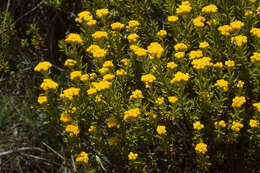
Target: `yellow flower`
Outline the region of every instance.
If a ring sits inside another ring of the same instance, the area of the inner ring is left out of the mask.
[[[250,120],[249,124],[251,128],[257,128],[259,124],[259,121],[257,120],[250,119]]]
[[[96,9],[96,14],[98,17],[99,18],[103,18],[107,16],[109,12],[108,9],[98,9],[97,11]]]
[[[251,34],[259,39],[260,39],[260,28],[257,28],[253,27],[250,31]]]
[[[237,31],[241,29],[244,25],[244,23],[238,20],[237,21],[231,22],[230,25],[232,29],[232,31]]]
[[[208,5],[202,8],[202,12],[206,14],[213,14],[217,12],[218,10],[217,6],[213,4],[209,4],[211,5]]]
[[[101,31],[96,31],[96,32],[92,34],[92,37],[97,40],[100,40],[104,38],[107,38],[108,35],[107,32]]]
[[[221,121],[216,121],[214,124],[216,129],[219,129],[227,127],[226,126],[226,124],[224,120],[219,120]]]
[[[193,123],[193,127],[194,129],[199,131],[204,128],[204,125],[199,122],[201,121],[197,121]]]
[[[91,88],[87,90],[87,94],[90,96],[94,95],[98,92],[97,91],[95,88]]]
[[[199,48],[204,49],[209,47],[209,43],[207,42],[201,42],[199,46]]]
[[[102,95],[96,95],[95,100],[96,103],[101,102],[102,98]]]
[[[197,27],[199,28],[204,27],[205,24],[203,23],[207,20],[202,16],[200,16],[194,19],[193,20],[193,24]]]
[[[169,96],[168,99],[170,103],[174,104],[178,101],[178,97],[174,96]]]
[[[185,15],[191,12],[192,8],[189,1],[182,1],[181,5],[176,9],[176,13],[179,15]]]
[[[252,56],[250,58],[252,62],[256,62],[255,61],[259,62],[260,60],[260,53],[256,52],[254,52]]]
[[[127,37],[128,40],[130,44],[135,44],[137,39],[140,37],[136,34],[134,32],[133,34],[129,34]]]
[[[108,89],[112,86],[112,83],[108,81],[104,80],[103,80],[99,82],[94,82],[96,83],[93,82],[92,84],[97,91],[104,91]]]
[[[190,77],[188,73],[183,73],[179,71],[174,75],[174,78],[169,82],[172,84],[180,82],[183,82],[184,80],[184,82],[189,80],[189,76]]]
[[[114,137],[111,137],[109,140],[109,145],[112,146],[117,146],[118,144],[118,140],[119,142],[118,138]]]
[[[163,105],[164,103],[164,98],[162,97],[160,97],[156,99],[155,103],[159,105]]]
[[[47,103],[47,96],[39,96],[38,98],[38,102],[39,104],[43,104]]]
[[[232,99],[232,107],[236,108],[240,108],[245,102],[246,104],[246,100],[244,96],[236,96],[236,97]]]
[[[185,52],[178,52],[174,54],[174,57],[178,59],[180,59],[184,57],[185,56]]]
[[[106,81],[112,81],[115,77],[115,75],[111,74],[107,74],[103,76],[103,80]]]
[[[223,79],[219,80],[217,80],[216,84],[215,82],[215,86],[216,86],[224,90],[225,91],[229,90],[228,89],[228,81],[227,81]]]
[[[142,99],[143,98],[142,91],[137,89],[134,91],[133,90],[131,97],[130,95],[130,100],[137,99]]]
[[[233,122],[232,125],[231,129],[234,131],[239,132],[241,128],[245,127],[244,126],[242,123],[238,122]]]
[[[162,55],[162,54],[164,51],[163,47],[157,42],[152,42],[147,48],[148,51],[151,56],[150,59],[156,58],[160,59]]]
[[[138,156],[138,154],[136,153],[130,152],[128,156],[129,160],[136,160]]]
[[[78,156],[77,154],[76,161],[77,162],[79,162],[88,163],[89,157],[88,159],[88,154],[84,152],[81,152]]]
[[[203,55],[202,51],[200,50],[192,50],[194,51],[190,51],[189,56],[190,59],[192,60],[197,58],[201,58]]]
[[[112,23],[111,26],[112,30],[122,30],[120,29],[124,28],[124,24],[123,24],[119,22],[114,22],[116,23]]]
[[[108,60],[110,61],[105,61],[102,66],[104,68],[113,68],[114,66],[112,60]]]
[[[81,75],[82,77],[82,72],[80,71],[74,71],[70,73],[70,78],[73,82],[73,80],[77,80],[80,79]]]
[[[207,151],[207,144],[206,144],[202,142],[201,142],[197,144],[195,148],[196,151],[200,153],[205,154]]]
[[[95,26],[96,24],[96,20],[89,20],[87,23],[88,26],[91,27]]]
[[[67,122],[71,122],[72,120],[72,119],[69,114],[65,113],[62,113],[60,119],[60,121],[67,123]]]
[[[78,135],[80,131],[77,124],[73,123],[68,125],[67,124],[65,131],[69,133],[70,136],[76,135],[77,136]]]
[[[130,48],[132,50],[132,52],[133,50],[136,55],[141,57],[142,56],[146,56],[146,52],[148,52],[146,50],[135,45],[131,45]]]
[[[140,25],[138,21],[134,20],[130,20],[128,23],[129,30],[130,29],[135,29]]]
[[[135,118],[142,113],[140,112],[139,108],[134,108],[132,109],[131,109],[127,111],[124,113],[124,117],[123,120],[125,120],[125,121],[129,119]]]
[[[104,58],[106,55],[107,54],[107,50],[101,48],[97,45],[90,45],[86,50],[87,52],[91,53],[94,58],[99,59]]]
[[[112,116],[108,118],[107,123],[108,128],[116,127],[118,125],[118,121],[117,120],[114,116]]]
[[[242,35],[238,35],[240,36],[232,37],[231,39],[231,43],[235,42],[235,45],[239,46],[237,47],[242,47],[243,45],[247,43],[247,37]]]
[[[58,85],[57,83],[50,79],[44,79],[41,85],[40,86],[44,91],[55,90],[57,89]]]
[[[155,119],[157,116],[151,109],[147,114],[149,116]]]
[[[179,51],[185,51],[188,47],[186,44],[182,43],[177,43],[174,47],[175,51],[181,52]]]
[[[149,84],[153,83],[156,79],[156,77],[154,75],[150,74],[145,74],[147,75],[142,75],[141,80],[143,82],[146,84],[146,88],[149,88]]]
[[[260,102],[256,103],[255,104],[254,102],[253,107],[255,107],[259,113],[260,111]]]
[[[92,124],[88,130],[90,132],[95,133],[97,129],[95,128],[97,127],[93,125]]]
[[[89,75],[91,80],[95,78],[96,77],[96,73],[92,73]]]
[[[209,26],[215,26],[217,24],[217,20],[215,19],[211,19],[206,22]]]
[[[239,80],[237,84],[238,89],[239,88],[243,88],[244,84],[244,82],[240,80]]]
[[[64,64],[64,66],[71,67],[75,66],[77,63],[77,61],[72,59],[67,59]]]
[[[235,62],[231,60],[227,60],[229,61],[225,61],[225,65],[229,68],[231,68],[235,66]]]
[[[81,81],[83,82],[87,82],[89,78],[89,75],[87,74],[83,74],[80,78]]]
[[[167,131],[166,132],[166,127],[163,125],[158,125],[156,130],[159,135],[165,135]]]
[[[129,59],[124,58],[120,61],[125,65],[123,66],[127,66],[129,62]]]
[[[48,71],[51,66],[52,68],[52,64],[50,62],[46,61],[42,62],[40,62],[34,69],[34,71],[41,72],[47,72]]]
[[[218,29],[222,35],[227,36],[229,36],[232,29],[230,25],[225,25],[218,27]]]
[[[157,35],[162,38],[166,37],[167,36],[167,32],[164,30],[159,30],[161,31],[157,32]]]
[[[69,88],[63,91],[63,92],[60,96],[60,98],[64,99],[68,99],[68,100],[72,101],[74,97],[79,95],[79,93],[80,89],[78,88],[72,87],[70,88]]]
[[[248,9],[245,9],[245,16],[248,16],[253,14],[253,11]]]
[[[178,16],[168,16],[168,22],[173,23],[177,22],[179,20]]]
[[[209,57],[202,57],[204,58],[195,59],[191,62],[193,63],[191,63],[196,70],[201,70],[205,68],[205,67],[209,67],[213,65],[214,64],[210,62],[211,60],[211,58]]]
[[[116,71],[116,75],[118,76],[122,76],[127,75],[127,73],[124,69],[120,69]]]
[[[82,23],[82,22],[86,22],[94,18],[92,17],[90,12],[88,11],[83,11],[77,14],[78,17],[75,19],[75,22]]]
[[[75,33],[71,33],[67,35],[65,40],[67,43],[78,44],[82,44],[83,42],[83,40],[82,40],[80,35]]]
[[[222,62],[218,62],[214,64],[213,67],[218,68],[222,68],[223,67],[223,63]]]
[[[167,68],[169,69],[173,69],[177,67],[177,64],[173,63],[175,62],[170,62],[168,63],[167,64]]]

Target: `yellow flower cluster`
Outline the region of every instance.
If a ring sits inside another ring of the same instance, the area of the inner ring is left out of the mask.
[[[165,135],[166,133],[166,127],[163,125],[158,125],[156,130],[159,135]]]
[[[87,90],[87,94],[90,96],[94,95],[98,92],[97,91],[95,88],[91,88]]]
[[[254,52],[252,56],[250,58],[252,62],[256,62],[255,61],[259,62],[260,60],[260,53],[256,52]]]
[[[231,39],[231,43],[235,42],[235,43],[238,47],[242,47],[243,45],[247,43],[247,37],[246,36],[238,35],[240,36],[232,37]]]
[[[72,101],[74,96],[78,96],[79,94],[80,89],[78,88],[73,87],[69,88],[65,90],[64,90],[62,94],[60,94],[60,98],[64,99],[68,99],[68,100]]]
[[[73,121],[72,120],[72,119],[70,115],[66,113],[63,112],[61,115],[60,120],[61,121],[65,123]]]
[[[148,88],[150,87],[149,84],[153,83],[156,79],[156,77],[154,75],[150,74],[145,74],[147,75],[142,75],[141,80],[141,81],[145,83],[147,89]]]
[[[188,47],[186,44],[182,43],[177,43],[174,47],[175,51],[181,52],[179,51],[185,51]]]
[[[251,128],[257,128],[259,124],[259,121],[257,120],[250,119],[249,124]]]
[[[174,54],[174,57],[178,59],[182,59],[185,55],[185,52],[178,52]]]
[[[130,100],[137,99],[142,99],[143,98],[142,91],[137,89],[134,91],[133,90],[131,97],[130,95]]]
[[[92,17],[90,12],[88,11],[83,11],[77,14],[77,16],[79,17],[75,18],[75,22],[81,23],[85,22],[89,22],[88,21],[93,19],[93,17]]]
[[[115,75],[111,74],[107,74],[103,76],[103,81],[112,81],[115,77]]]
[[[176,73],[173,78],[170,82],[172,84],[184,81],[184,82],[189,80],[190,77],[188,73],[183,73],[179,71],[179,72]]]
[[[166,37],[167,35],[167,34],[166,30],[159,30],[161,31],[157,32],[157,35],[162,38]]]
[[[219,129],[227,127],[226,126],[226,124],[224,120],[219,120],[221,121],[216,121],[214,124],[216,129]]]
[[[69,133],[70,136],[77,135],[78,135],[80,131],[78,125],[74,123],[67,125],[65,131]]]
[[[41,85],[40,86],[44,91],[55,90],[57,89],[58,85],[57,83],[50,79],[44,79]]]
[[[236,21],[234,21],[230,23],[231,29],[233,31],[239,31],[244,25],[244,23],[238,20]]]
[[[124,24],[123,24],[119,22],[114,22],[116,23],[112,23],[111,26],[112,30],[122,30],[120,29],[124,28]]]
[[[73,80],[77,80],[81,78],[82,74],[82,72],[80,71],[74,71],[70,73],[70,78],[73,82]]]
[[[95,91],[104,91],[108,89],[112,86],[112,83],[108,81],[104,80],[103,80],[99,82],[92,82],[92,86],[97,90]]]
[[[199,131],[204,128],[204,125],[199,122],[201,121],[197,121],[193,123],[193,127],[194,129]]]
[[[173,23],[177,22],[179,20],[178,16],[168,16],[168,22]]]
[[[114,117],[116,116],[112,116],[108,118],[107,123],[108,128],[116,127],[118,124],[118,122],[116,118]]]
[[[209,43],[207,42],[201,42],[199,46],[199,48],[204,49],[209,47]]]
[[[151,55],[150,58],[151,59],[157,58],[160,59],[164,50],[162,46],[157,42],[152,42],[147,48],[149,54]]]
[[[260,39],[260,28],[252,28],[250,31],[251,34],[259,39]]]
[[[200,16],[198,17],[194,19],[193,18],[193,23],[196,27],[200,28],[205,26],[204,22],[207,20],[202,16]]]
[[[167,62],[167,68],[170,69],[175,69],[177,66],[177,64],[173,62],[169,62],[168,64]]]
[[[87,82],[89,78],[89,75],[87,74],[83,74],[80,78],[81,81],[83,82]]]
[[[253,14],[253,11],[248,9],[245,9],[245,14],[243,15],[248,16]]]
[[[52,64],[50,62],[46,61],[42,62],[40,62],[34,69],[34,71],[40,72],[44,72],[48,71],[51,66],[52,68]]]
[[[147,51],[146,50],[135,45],[131,45],[130,48],[136,55],[140,57],[145,56],[146,56]]]
[[[227,81],[223,79],[219,80],[217,80],[216,84],[215,82],[215,86],[216,86],[224,90],[225,91],[229,90],[228,89],[228,81]]]
[[[218,10],[217,6],[213,4],[209,4],[211,5],[208,5],[202,8],[202,12],[206,14],[213,14],[217,12]]]
[[[128,40],[130,44],[135,44],[137,40],[139,37],[136,33],[132,33],[134,34],[129,34],[127,37]]]
[[[240,108],[245,102],[246,104],[246,100],[244,96],[236,96],[236,97],[232,99],[232,107],[236,108]]]
[[[96,24],[96,20],[89,20],[87,23],[88,26],[91,27],[95,26]]]
[[[223,63],[221,62],[217,62],[212,66],[218,68],[222,68],[223,67]]]
[[[229,61],[225,61],[225,65],[229,68],[231,68],[235,66],[235,62],[231,60],[227,60]]]
[[[224,25],[219,27],[218,28],[218,32],[219,30],[221,34],[225,36],[229,36],[231,31],[232,31],[232,29],[230,25]]]
[[[131,29],[135,29],[140,25],[138,21],[134,20],[130,20],[128,23],[128,28]]]
[[[139,108],[134,108],[132,109],[131,109],[125,112],[124,115],[123,120],[125,120],[125,121],[129,119],[135,118],[142,113],[140,112]]]
[[[119,76],[123,76],[127,75],[127,73],[124,69],[120,69],[116,71],[116,75]]]
[[[101,48],[97,45],[91,45],[85,50],[89,53],[91,53],[94,58],[99,59],[104,58],[106,56],[107,52],[107,50]]]
[[[83,42],[83,40],[82,40],[80,35],[76,33],[71,33],[67,35],[65,40],[67,43],[76,44],[82,44]]]
[[[213,63],[209,61],[211,61],[211,58],[209,57],[202,57],[204,58],[194,59],[191,64],[193,65],[193,69],[194,68],[197,70],[201,70],[205,68],[205,67],[209,67],[213,65]]]
[[[259,113],[260,111],[260,102],[256,103],[255,104],[254,102],[253,107],[255,107]]]
[[[71,67],[75,66],[77,63],[77,61],[73,59],[67,59],[64,64],[64,66]]]
[[[136,160],[138,156],[138,154],[136,153],[130,152],[128,156],[129,160]]]
[[[109,12],[108,9],[98,9],[97,11],[96,9],[96,14],[99,18],[103,18],[107,16]]]
[[[195,148],[196,151],[200,153],[205,154],[207,151],[207,144],[206,144],[202,142],[201,142],[197,144]]]
[[[169,95],[168,100],[171,104],[175,104],[178,100],[178,97],[174,96],[170,96]]]
[[[100,40],[104,38],[107,38],[108,34],[107,32],[103,31],[97,31],[91,35],[93,36],[92,37],[97,40]]]
[[[182,1],[181,5],[176,9],[176,13],[179,15],[185,15],[191,12],[192,8],[190,2],[188,1]]]
[[[197,59],[197,58],[201,58],[203,55],[202,51],[198,49],[199,50],[196,50],[190,51],[189,56],[190,60]]]
[[[85,152],[81,152],[80,154],[76,156],[76,162],[79,162],[88,163],[89,157],[88,159],[88,154]]]
[[[164,103],[164,97],[160,97],[156,99],[155,103],[159,105],[163,105]]]
[[[232,125],[231,129],[236,132],[239,132],[241,128],[245,127],[244,126],[242,123],[238,122],[233,122]]]
[[[45,96],[39,96],[38,98],[38,102],[39,104],[43,104],[47,103],[47,97]]]
[[[97,129],[96,126],[93,125],[92,124],[88,130],[89,132],[94,133],[95,133]]]
[[[243,88],[244,84],[244,82],[240,80],[239,80],[237,84],[238,89],[239,88]]]
[[[109,140],[109,145],[112,146],[117,146],[119,141],[118,138],[114,137],[111,137]]]

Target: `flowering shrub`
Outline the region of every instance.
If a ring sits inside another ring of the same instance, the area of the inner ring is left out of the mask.
[[[68,34],[59,44],[60,49],[68,57],[64,64],[66,81],[60,84],[52,78],[51,62],[41,62],[35,67],[35,71],[42,73],[43,79],[41,86],[43,92],[38,99],[40,106],[39,110],[46,114],[45,119],[58,127],[69,150],[75,156],[75,160],[79,164],[88,165],[88,168],[107,170],[108,168],[119,171],[126,170],[130,172],[152,171],[158,169],[164,170],[168,169],[173,170],[183,164],[188,168],[187,156],[194,165],[195,169],[206,171],[215,170],[236,157],[233,153],[238,153],[244,161],[251,162],[259,159],[259,151],[260,129],[259,125],[260,79],[260,60],[259,28],[259,8],[254,2],[237,1],[235,5],[228,2],[213,1],[209,3],[205,1],[187,1],[177,2],[167,1],[166,7],[172,4],[172,10],[167,11],[167,15],[161,25],[150,28],[153,32],[153,36],[148,40],[144,21],[133,18],[129,20],[114,19],[111,11],[105,8],[94,11],[81,11],[75,19],[81,32]],[[243,11],[249,3],[252,13]],[[228,6],[237,7],[231,11]],[[53,114],[53,109],[60,114]],[[122,163],[122,167],[117,165]]]

